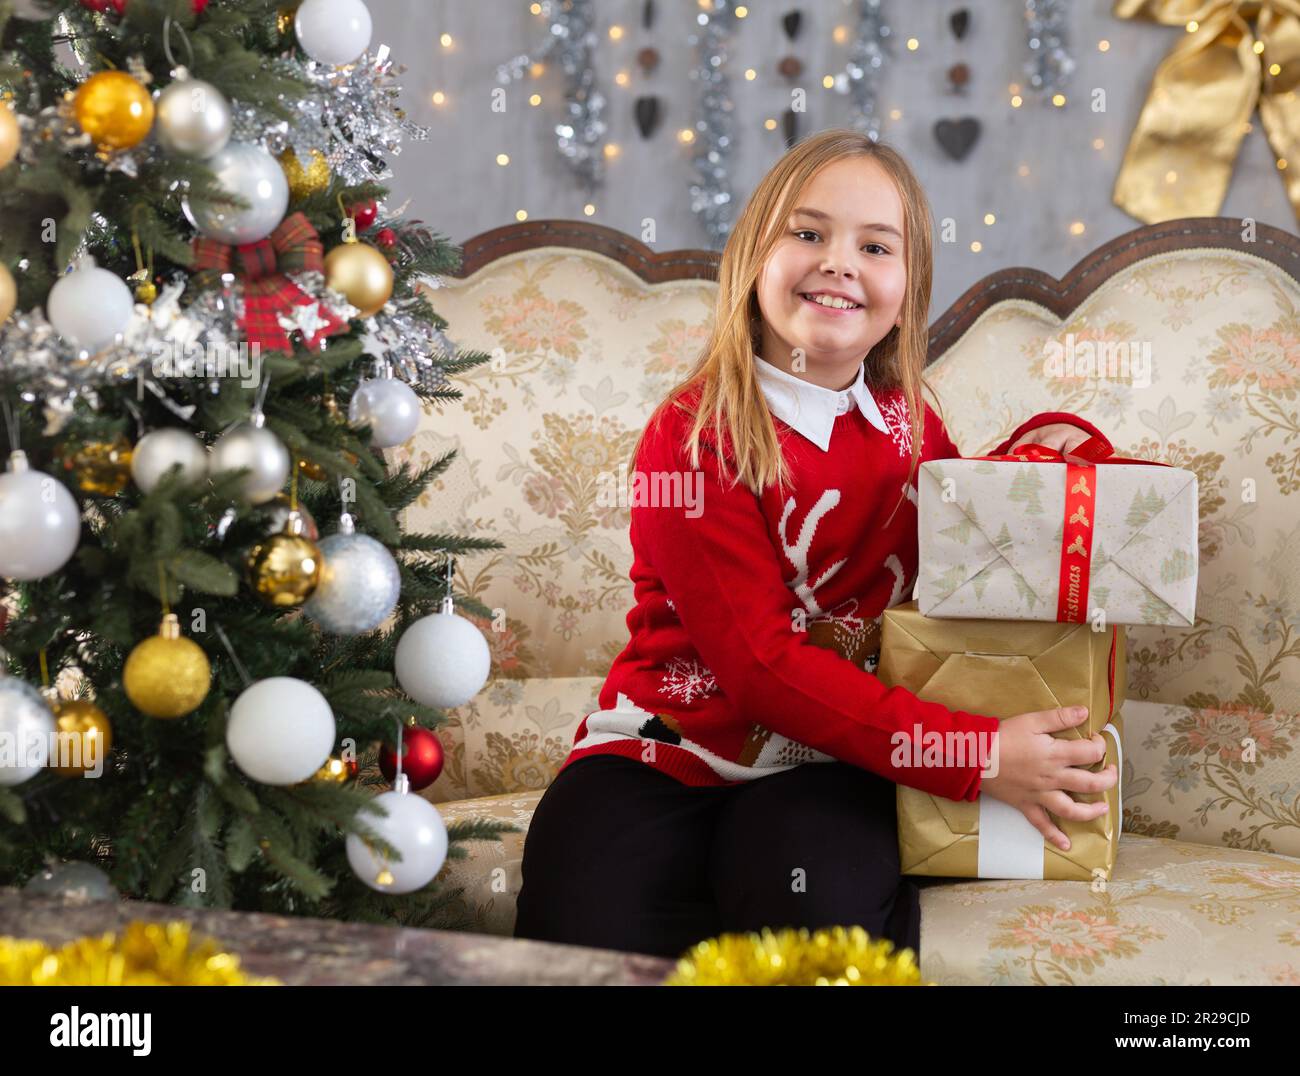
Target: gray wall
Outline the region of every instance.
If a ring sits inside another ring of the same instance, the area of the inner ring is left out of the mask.
[[[1183,31],[1115,18],[1101,0],[1075,0],[1071,32],[1077,66],[1064,109],[1027,99],[1019,110],[1010,108],[1008,86],[1024,80],[1025,46],[1020,0],[968,0],[973,24],[962,42],[953,37],[946,23],[958,0],[885,0],[898,44],[881,92],[882,138],[904,152],[929,194],[936,223],[950,217],[956,224],[956,242],[937,242],[932,319],[980,277],[998,268],[1024,264],[1059,276],[1100,244],[1141,224],[1110,202],[1115,176],[1157,64]],[[498,64],[540,46],[545,20],[529,13],[527,0],[369,0],[375,23],[374,44],[387,43],[406,66],[404,100],[412,119],[431,128],[427,143],[409,142],[394,163],[393,205],[410,198],[410,212],[458,241],[512,221],[521,207],[533,218],[583,218],[584,195],[557,153],[550,130],[562,101],[562,75],[554,64],[540,80],[525,78],[508,89],[505,113],[490,110]],[[695,0],[660,0],[653,30],[640,28],[641,0],[599,0],[602,37],[596,67],[607,96],[610,137],[623,149],[594,198],[594,222],[639,235],[643,217],[657,221],[656,250],[709,245],[689,206],[690,152],[676,141],[676,130],[692,124],[695,84],[688,79]],[[791,53],[803,61],[809,103],[801,133],[846,123],[848,99],[820,86],[822,75],[842,70],[846,49],[831,40],[836,24],[851,25],[855,5],[842,0],[754,0],[735,37],[732,64],[737,136],[733,190],[741,202],[782,150],[780,130],[767,132],[761,122],[788,107],[790,85],[775,72],[779,58]],[[1296,230],[1296,221],[1256,113],[1220,213]],[[946,158],[930,133],[937,118],[979,117],[984,131],[973,152],[960,164]],[[633,99],[641,93],[657,93],[666,112],[653,139],[643,142],[632,118]],[[949,96],[945,71],[959,59],[970,66],[973,78],[965,96]],[[804,10],[804,30],[792,45],[780,29],[780,15],[795,6]],[[648,42],[659,50],[663,62],[649,79],[635,63],[635,52]],[[1106,112],[1092,112],[1089,97],[1094,87],[1106,90]],[[614,22],[624,27],[624,39],[613,43],[605,31]],[[623,89],[612,80],[618,70],[628,70],[631,83]],[[431,95],[441,88],[448,103],[435,108]],[[1082,235],[1071,235],[1068,227],[1076,219],[1086,226]],[[900,46],[912,35],[921,43],[915,52]],[[438,43],[444,31],[455,40],[450,51]],[[540,108],[526,103],[533,91],[544,97]],[[759,72],[753,83],[742,79],[746,66]],[[501,151],[511,156],[504,169],[494,162]]]

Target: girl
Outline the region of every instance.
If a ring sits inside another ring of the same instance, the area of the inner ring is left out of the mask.
[[[1004,721],[923,701],[904,688],[885,688],[875,676],[881,612],[909,596],[917,574],[916,468],[922,460],[960,456],[938,415],[920,400],[932,269],[930,206],[900,154],[855,132],[831,129],[796,144],[761,180],[721,255],[714,325],[700,360],[654,411],[633,453],[631,635],[554,781],[540,800],[526,837],[515,936],[672,956],[719,932],[853,924],[920,953],[919,890],[899,873],[894,787],[897,782],[960,801],[988,793],[1021,809],[1046,838],[1069,845],[1048,814],[1085,821],[1106,811],[1106,803],[1080,804],[1068,794],[1113,787],[1116,771],[1087,772],[1104,754],[1103,738],[1067,742],[1050,734],[1083,722],[1087,711],[1032,711]],[[975,732],[998,753],[997,777],[983,775],[978,762],[907,768],[892,765],[892,733]],[[995,452],[1037,441],[1068,453],[1098,430],[1073,415],[1048,412],[1024,422]]]

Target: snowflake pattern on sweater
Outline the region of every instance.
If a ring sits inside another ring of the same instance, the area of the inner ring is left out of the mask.
[[[673,658],[668,662],[668,666],[662,678],[661,695],[689,704],[695,699],[705,697],[717,691],[716,680],[710,671],[695,660],[680,658]]]

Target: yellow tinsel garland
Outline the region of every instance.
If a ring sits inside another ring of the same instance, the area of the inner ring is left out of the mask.
[[[253,977],[240,970],[238,957],[220,950],[210,938],[192,941],[190,923],[180,921],[160,923],[133,921],[125,925],[120,938],[113,933],[83,937],[56,948],[38,940],[0,936],[0,986],[22,985],[51,986],[85,985],[102,986],[199,986],[282,985],[277,979]]]
[[[862,927],[834,927],[810,932],[807,928],[726,934],[697,943],[679,960],[676,970],[662,985],[674,986],[751,986],[805,985],[896,986],[936,985],[922,981],[912,948],[895,952],[892,941],[873,939]]]

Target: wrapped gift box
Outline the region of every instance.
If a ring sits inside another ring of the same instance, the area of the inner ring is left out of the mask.
[[[1122,769],[1122,724],[1120,717],[1126,673],[1124,628],[1115,624],[1100,633],[1090,625],[988,620],[940,620],[923,617],[914,601],[884,611],[879,676],[887,686],[903,686],[923,699],[1002,720],[1031,711],[1080,705],[1089,707],[1088,721],[1057,734],[1060,738],[1087,739],[1100,731],[1108,741],[1107,758],[1088,769],[1097,772],[1113,762]],[[1075,879],[1092,880],[1098,872],[1108,880],[1114,864],[1122,820],[1119,782],[1105,793],[1069,793],[1081,803],[1106,798],[1111,811],[1088,823],[1051,817],[1072,843],[1067,852],[1048,842],[1018,809],[984,794],[972,802],[950,800],[899,784],[897,797],[901,873],[950,877]]]
[[[1008,457],[928,461],[919,467],[919,573],[916,594],[921,612],[931,617],[1084,622],[1102,612],[1108,623],[1193,626],[1198,570],[1198,496],[1196,475],[1189,470],[1134,461],[1122,463],[1102,459],[1087,467],[1051,461],[1045,451],[1036,463]]]

